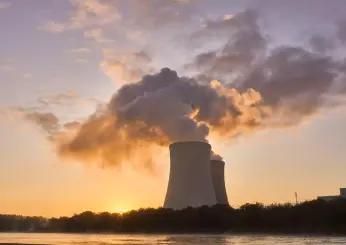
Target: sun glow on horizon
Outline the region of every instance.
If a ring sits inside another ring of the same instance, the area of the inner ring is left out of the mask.
[[[119,214],[123,214],[132,210],[134,209],[131,208],[122,207],[118,208],[114,208],[112,211]]]

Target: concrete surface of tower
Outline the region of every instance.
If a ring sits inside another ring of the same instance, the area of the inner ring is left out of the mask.
[[[193,141],[188,142],[178,142],[174,143],[169,146],[170,154],[170,170],[168,186],[164,204],[164,208],[181,209],[185,208],[189,206],[196,207],[204,205],[211,206],[216,204],[216,199],[213,184],[210,163],[211,147],[208,143]]]
[[[213,183],[217,204],[229,204],[226,191],[224,173],[225,162],[221,160],[212,160],[210,161],[211,167],[211,171]]]

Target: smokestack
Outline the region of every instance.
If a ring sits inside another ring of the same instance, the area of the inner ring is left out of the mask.
[[[208,143],[193,141],[188,142],[180,142],[174,143],[169,146],[170,152],[170,171],[168,187],[164,204],[164,208],[181,209],[185,208],[189,206],[196,207],[204,205],[211,206],[216,204],[216,199],[211,175],[210,162],[211,147]]]
[[[211,160],[210,163],[211,167],[211,171],[214,189],[215,194],[217,202],[217,204],[229,204],[225,185],[224,170],[225,162],[221,160]]]

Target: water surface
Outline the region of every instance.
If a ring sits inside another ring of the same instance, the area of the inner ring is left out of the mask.
[[[167,244],[192,245],[196,244],[209,245],[213,244],[232,245],[245,245],[249,244],[254,245],[270,245],[279,244],[300,245],[307,244],[312,245],[319,244],[323,245],[334,244],[346,244],[346,237],[333,237],[311,236],[285,236],[263,235],[131,235],[113,234],[109,235],[89,234],[56,234],[52,233],[48,234],[30,233],[0,233],[0,243],[16,243],[39,244],[47,244],[72,245],[76,244],[81,245],[85,244],[106,245],[114,244],[121,245],[129,245],[138,244],[145,245],[158,244],[163,245]]]

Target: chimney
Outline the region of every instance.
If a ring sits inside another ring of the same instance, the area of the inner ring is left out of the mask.
[[[170,152],[170,170],[168,186],[164,204],[164,208],[181,209],[185,208],[189,206],[196,207],[205,205],[210,206],[217,204],[213,184],[210,164],[211,146],[207,143],[203,142],[191,141],[189,142],[178,142],[174,143],[169,146]]]
[[[214,189],[215,194],[217,202],[217,204],[229,204],[226,191],[224,173],[225,162],[221,160],[211,160],[210,163],[211,167],[211,171]]]

